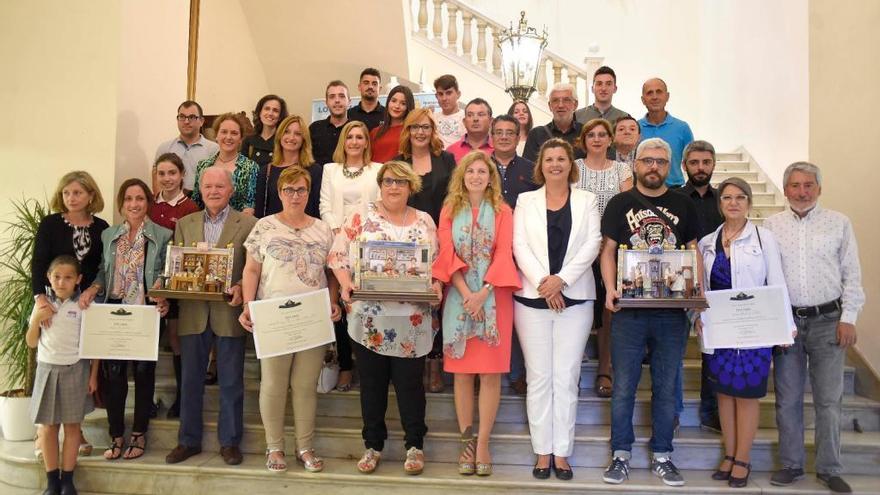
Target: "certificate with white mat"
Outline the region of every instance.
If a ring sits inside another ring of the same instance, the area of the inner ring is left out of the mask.
[[[82,314],[79,347],[79,357],[83,359],[98,359],[158,361],[160,316],[156,306],[147,305],[101,304],[92,303]]]
[[[331,308],[329,292],[326,288],[315,291],[284,297],[249,302],[250,315],[252,320],[256,354],[258,359],[294,353],[309,349],[335,341],[334,327],[331,318]]]
[[[789,345],[793,343],[792,330],[788,314],[792,310],[786,302],[785,288],[781,284],[744,289],[707,291],[705,295],[709,308],[700,315],[703,324],[702,343],[705,349],[771,347],[777,345]]]

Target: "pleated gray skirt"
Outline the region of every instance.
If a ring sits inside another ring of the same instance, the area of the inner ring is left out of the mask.
[[[94,410],[94,405],[92,397],[88,392],[88,384],[90,369],[90,360],[81,360],[71,365],[56,365],[39,362],[37,367],[33,393],[30,406],[30,414],[34,424],[49,425],[71,423],[81,423],[85,415]]]

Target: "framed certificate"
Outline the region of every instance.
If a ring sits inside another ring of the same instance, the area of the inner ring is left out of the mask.
[[[79,347],[79,357],[85,359],[102,359],[152,361],[158,361],[159,329],[160,317],[156,306],[115,304],[91,304],[88,309],[82,312]]]
[[[334,327],[331,318],[331,307],[328,288],[292,296],[250,302],[249,306],[252,322],[256,353],[258,359],[293,353],[309,349],[335,341]]]
[[[352,300],[388,300],[404,302],[439,302],[437,294],[433,292],[431,285],[431,246],[407,242],[375,241],[353,243],[352,259],[355,261]]]
[[[707,349],[771,347],[777,345],[788,345],[793,343],[792,329],[789,317],[791,309],[786,303],[784,286],[774,285],[745,289],[709,291],[705,294],[710,307],[700,315],[703,323],[703,347]]]

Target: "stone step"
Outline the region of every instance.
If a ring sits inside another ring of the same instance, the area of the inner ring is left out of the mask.
[[[745,161],[737,160],[732,160],[726,161],[716,160],[715,172],[725,172],[723,171],[732,172],[746,171],[750,170],[750,166],[749,162]]]
[[[407,493],[447,495],[452,492],[486,495],[537,494],[571,495],[584,493],[609,494],[705,493],[746,495],[795,493],[807,495],[829,493],[812,476],[788,488],[773,487],[765,473],[755,473],[746,489],[734,489],[710,479],[711,470],[682,470],[687,485],[675,488],[667,487],[647,469],[633,469],[626,484],[614,486],[601,482],[603,468],[576,468],[573,480],[565,482],[552,478],[544,481],[533,479],[530,466],[495,464],[493,476],[484,478],[459,476],[456,464],[437,462],[429,457],[424,472],[418,476],[405,476],[400,462],[384,460],[371,476],[357,473],[354,459],[325,457],[325,471],[316,474],[306,473],[289,457],[290,467],[286,473],[267,473],[262,455],[247,455],[240,466],[226,466],[217,453],[207,451],[181,464],[168,466],[164,462],[165,452],[150,451],[138,460],[107,462],[96,456],[81,460],[76,471],[76,484],[81,494],[113,493],[131,495],[174,494],[200,495],[231,494],[265,494],[287,492],[306,495],[315,494],[357,495]],[[4,495],[36,495],[45,484],[43,468],[33,459],[26,442],[7,442],[0,439],[0,472],[4,473],[0,486]],[[878,476],[849,475],[845,477],[856,493],[875,493]]]
[[[719,170],[716,168],[712,177],[712,181],[713,185],[717,185],[728,178],[733,177],[738,177],[748,182],[759,182],[758,171],[742,170],[729,171],[723,170]]]
[[[753,190],[753,205],[777,205],[777,199],[775,193],[762,191],[760,192]]]
[[[318,416],[313,447],[323,456],[345,459],[358,459],[364,450],[361,434],[362,424],[361,418],[322,417]],[[694,427],[682,427],[676,437],[674,460],[681,469],[709,470],[716,467],[723,454],[721,435],[706,432]],[[492,452],[494,463],[528,466],[534,463],[528,425],[523,423],[495,423],[492,435]],[[861,474],[875,474],[880,455],[880,432],[841,432],[841,456],[848,473]],[[572,466],[599,468],[608,463],[610,425],[576,425],[574,453],[570,459]],[[428,419],[428,433],[425,439],[425,451],[429,459],[438,462],[457,462],[460,446],[457,421]],[[777,433],[775,429],[763,428],[758,430],[753,446],[751,461],[755,471],[771,471],[778,468],[776,464]],[[158,419],[151,422],[148,438],[148,450],[166,454],[177,444],[178,422]],[[264,431],[257,414],[245,414],[243,438],[240,448],[246,455],[262,457],[265,449]],[[651,430],[649,426],[636,426],[631,466],[645,469],[649,464],[649,441]],[[383,454],[383,459],[401,461],[405,458],[402,430],[397,420],[388,420],[389,435]],[[96,445],[107,445],[106,419],[95,413],[83,423],[85,434]],[[205,418],[202,449],[206,452],[219,452],[216,416],[208,413]],[[290,451],[295,444],[292,422],[288,420],[284,438]],[[813,435],[806,435],[807,465],[813,466]]]
[[[700,377],[701,367],[699,349],[694,336],[688,346],[687,354],[683,364],[684,368],[683,385],[684,390],[700,390]],[[581,389],[592,390],[594,386],[598,364],[595,360],[582,363],[580,385]],[[162,352],[160,356],[156,372],[157,382],[161,379],[173,380],[173,369],[170,354]],[[258,383],[260,374],[259,363],[254,354],[247,354],[245,364],[245,382]],[[854,368],[845,367],[845,394],[850,395],[854,393]],[[650,372],[648,366],[643,366],[642,378],[638,387],[643,390],[650,390]],[[448,386],[452,385],[452,375],[444,372],[444,379]],[[768,387],[771,392],[773,389],[773,377],[771,373]],[[808,392],[810,387],[808,382],[807,388]],[[507,382],[506,375],[503,381]]]
[[[880,403],[858,396],[845,396],[842,406],[841,424],[844,431],[852,431],[856,422],[863,431],[880,431]],[[328,417],[361,418],[359,391],[355,389],[349,392],[333,392],[318,396],[318,415]],[[591,391],[583,390],[579,396],[576,423],[586,425],[610,425],[610,399],[597,398]],[[509,389],[503,389],[497,419],[498,423],[527,423],[525,396],[517,396]],[[448,387],[447,392],[427,395],[428,404],[426,418],[451,421],[456,419],[456,415],[452,389]],[[684,408],[679,421],[683,427],[698,427],[700,420],[699,414],[700,400],[699,391],[685,391],[683,403]],[[634,415],[634,425],[651,425],[651,392],[644,390],[637,392]],[[759,427],[766,428],[775,428],[775,395],[769,394],[760,401]],[[248,384],[245,391],[244,412],[250,414],[259,414],[259,385]],[[219,409],[219,392],[216,386],[206,387],[204,407],[206,414],[215,414]],[[174,401],[174,390],[170,383],[157,383],[156,396],[166,408]],[[805,394],[804,418],[807,429],[813,428],[815,417],[811,394]],[[396,396],[391,388],[387,418],[399,419],[396,403]],[[133,408],[133,394],[129,394],[128,407]],[[158,417],[164,418],[166,413],[163,408]],[[287,414],[292,414],[288,403]]]
[[[716,162],[726,162],[730,161],[739,162],[745,162],[744,158],[742,153],[738,152],[717,152],[716,155]]]
[[[778,205],[753,205],[750,212],[751,218],[759,218],[764,219],[769,217],[784,210],[786,205],[780,204]]]

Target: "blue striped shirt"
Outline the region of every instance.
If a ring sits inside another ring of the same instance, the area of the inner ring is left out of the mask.
[[[215,248],[221,234],[230,209],[228,204],[216,217],[212,218],[207,209],[204,210],[204,240],[211,246]]]

